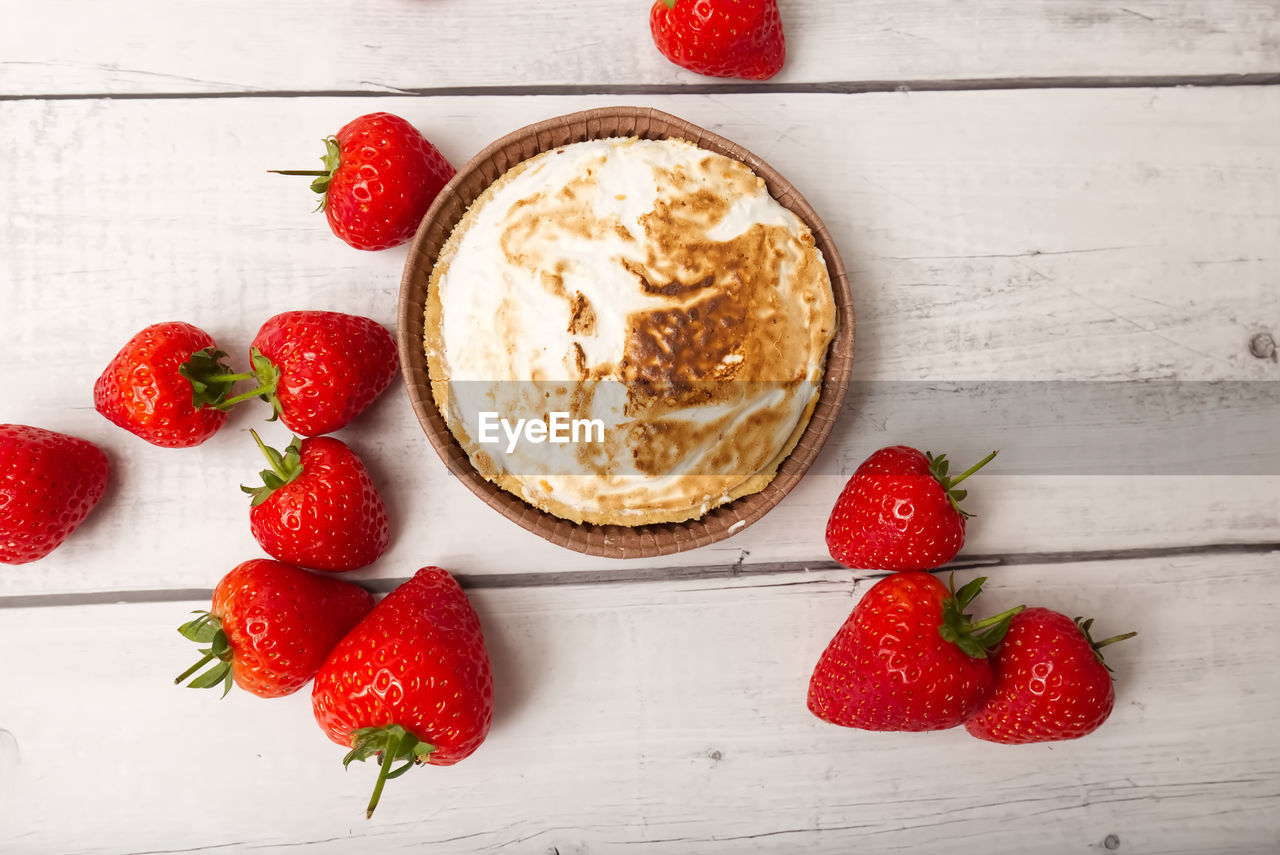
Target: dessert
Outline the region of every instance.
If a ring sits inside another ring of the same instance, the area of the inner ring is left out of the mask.
[[[513,167],[477,197],[442,248],[428,283],[424,343],[433,398],[451,432],[482,476],[544,511],[577,523],[636,525],[687,520],[765,487],[801,436],[817,401],[828,346],[835,332],[836,310],[828,271],[808,226],[769,195],[762,180],[743,163],[682,141],[611,138],[578,143],[543,152]]]

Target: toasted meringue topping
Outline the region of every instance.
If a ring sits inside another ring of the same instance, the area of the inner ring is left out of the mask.
[[[429,285],[425,344],[434,398],[452,432],[482,475],[539,508],[576,522],[631,524],[683,521],[766,486],[807,425],[819,390],[827,347],[835,332],[835,307],[826,265],[807,226],[768,194],[763,181],[742,163],[683,142],[615,138],[578,143],[539,154],[500,177],[473,204],[442,249]],[[603,439],[551,442],[565,417],[584,423],[600,420]],[[509,425],[492,441],[493,415]]]

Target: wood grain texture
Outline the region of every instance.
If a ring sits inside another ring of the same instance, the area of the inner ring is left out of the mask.
[[[670,65],[653,47],[648,30],[649,3],[635,0],[543,4],[534,15],[519,0],[380,0],[186,3],[134,0],[105,4],[82,0],[51,0],[37,4],[0,0],[0,95],[357,91],[374,92],[463,87],[662,85],[715,82]],[[781,4],[790,57],[776,84],[1047,77],[1230,75],[1280,71],[1280,7],[1272,0],[1136,0],[1125,4],[1083,0],[786,0]]]
[[[663,96],[652,105],[711,128],[762,156],[792,180],[822,215],[849,266],[859,322],[854,381],[909,388],[947,381],[1277,380],[1276,362],[1249,354],[1251,336],[1279,328],[1280,102],[1273,88],[1227,89],[809,95]],[[265,169],[313,164],[321,137],[364,108],[388,108],[416,122],[455,163],[524,122],[624,99],[501,97],[378,100],[286,99],[12,102],[0,114],[4,136],[29,141],[22,157],[0,159],[0,186],[29,190],[0,196],[0,280],[10,301],[0,320],[0,380],[8,391],[4,420],[64,430],[101,443],[115,464],[115,481],[103,504],[71,540],[44,561],[0,573],[0,594],[209,588],[224,570],[259,552],[247,529],[245,499],[237,488],[262,467],[246,429],[260,424],[265,409],[237,411],[224,431],[203,447],[179,451],[154,448],[110,425],[92,410],[92,381],[123,341],[147,323],[180,318],[204,327],[239,360],[262,320],[288,308],[326,308],[365,314],[392,326],[404,249],[361,254],[331,237],[301,180],[265,174]],[[1280,540],[1280,477],[1265,474],[1138,477],[1078,463],[1075,447],[1038,469],[1007,455],[973,488],[969,552],[1038,552]],[[651,568],[572,555],[507,523],[445,474],[396,386],[342,436],[365,456],[388,498],[396,534],[389,554],[364,576],[403,577],[428,562],[471,574]],[[877,446],[905,441],[971,458],[998,442],[1045,433],[1047,422],[1005,406],[988,424],[954,423],[911,402],[871,406],[855,389],[828,445],[798,488],[762,521],[722,543],[663,561],[675,565],[824,561],[822,531],[830,505],[856,464]],[[1232,411],[1209,387],[1179,415]],[[284,429],[267,424],[265,438],[284,444]]]
[[[1280,646],[1273,615],[1280,600],[1279,553],[1232,556],[1003,568],[992,573],[977,608],[989,614],[1022,601],[1095,616],[1103,633],[1137,629],[1140,636],[1107,651],[1117,676],[1118,705],[1104,728],[1079,741],[1036,746],[996,747],[955,730],[931,734],[872,734],[825,725],[805,710],[806,681],[819,652],[872,580],[847,572],[657,584],[472,591],[494,660],[497,709],[491,738],[458,767],[416,769],[390,785],[372,822],[362,818],[373,769],[356,764],[344,774],[340,754],[313,723],[307,694],[271,701],[174,688],[169,678],[188,663],[189,645],[172,630],[198,602],[8,611],[0,622],[0,648],[24,653],[0,657],[0,684],[32,690],[0,693],[0,848],[8,854],[242,851],[387,852],[430,845],[432,852],[954,852],[957,845],[993,853],[1101,851],[1108,834],[1119,839],[1121,853],[1267,853],[1280,838],[1280,745],[1272,734],[1280,699],[1273,673]],[[69,818],[92,816],[92,830]]]

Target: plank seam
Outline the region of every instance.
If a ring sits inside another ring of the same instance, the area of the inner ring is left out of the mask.
[[[491,96],[532,96],[740,94],[864,94],[892,92],[932,92],[1049,89],[1109,89],[1268,86],[1280,85],[1280,72],[1184,75],[1071,76],[845,81],[814,83],[780,83],[738,82],[683,84],[604,84],[598,85],[554,84],[321,90],[259,89],[210,92],[115,92],[0,94],[0,101],[231,99],[313,97],[346,98]]]
[[[456,574],[463,587],[472,590],[656,583],[721,579],[732,579],[847,570],[855,580],[878,578],[888,574],[881,571],[850,570],[833,561],[764,562],[757,565],[746,564],[742,558],[732,563],[683,567],[633,568],[614,570],[552,573]],[[1266,542],[1059,552],[1034,552],[963,556],[936,572],[965,569],[1114,561],[1125,561],[1235,554],[1267,554],[1280,551],[1280,542]],[[176,588],[0,596],[0,609],[207,601],[213,592],[211,588]],[[358,583],[376,594],[385,594],[405,581],[406,577],[363,580]]]

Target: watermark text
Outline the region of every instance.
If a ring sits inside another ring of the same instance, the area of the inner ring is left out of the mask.
[[[513,424],[511,420],[502,417],[495,411],[479,411],[478,416],[478,441],[482,444],[497,444],[505,436],[507,443],[506,452],[511,455],[522,439],[533,444],[548,442],[555,444],[577,443],[584,442],[599,443],[604,441],[604,422],[600,419],[587,419],[571,418],[570,412],[554,411],[547,414],[546,418],[518,419]]]

